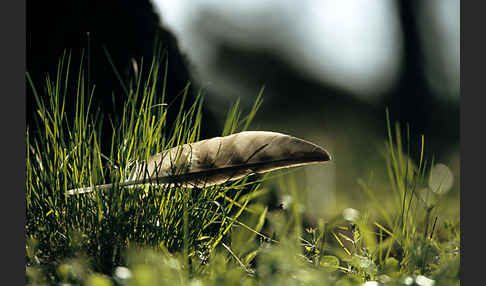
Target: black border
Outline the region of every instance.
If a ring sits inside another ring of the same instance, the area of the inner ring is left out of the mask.
[[[26,27],[25,18],[25,0],[18,1],[2,1],[0,20],[0,29],[2,37],[0,47],[2,56],[1,93],[1,103],[0,122],[2,122],[2,130],[0,138],[2,154],[2,180],[0,216],[4,220],[1,232],[2,242],[2,276],[0,280],[4,285],[25,285],[25,274],[25,163],[26,151],[25,133],[26,129],[25,120],[26,116],[25,111],[25,31]]]
[[[484,237],[481,232],[484,227],[485,208],[486,200],[480,198],[485,191],[484,186],[485,169],[484,164],[484,147],[486,146],[484,121],[485,123],[484,110],[485,71],[486,63],[485,59],[486,43],[484,39],[485,16],[484,1],[461,1],[461,53],[460,76],[461,90],[460,113],[461,171],[460,211],[461,217],[461,252],[460,273],[461,283],[465,285],[475,285],[474,281],[481,281],[485,279],[481,275],[484,271],[483,262],[484,244]]]

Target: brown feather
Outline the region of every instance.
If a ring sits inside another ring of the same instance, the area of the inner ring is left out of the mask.
[[[146,162],[139,163],[132,171],[127,181],[120,184],[122,186],[151,183],[177,185],[188,187],[207,187],[238,179],[256,173],[264,173],[279,169],[299,166],[329,161],[331,157],[326,150],[310,142],[281,133],[262,131],[246,131],[223,137],[217,137],[175,147],[154,155]],[[92,190],[88,188],[73,190],[75,194]],[[97,189],[107,189],[111,184],[96,186]]]

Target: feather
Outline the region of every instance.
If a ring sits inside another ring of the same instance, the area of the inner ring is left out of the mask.
[[[198,187],[202,188],[242,178],[251,174],[268,172],[283,168],[293,167],[329,161],[331,157],[326,150],[310,142],[281,133],[262,131],[246,131],[223,137],[217,137],[175,147],[154,155],[146,162],[141,162],[134,167],[128,179],[118,185],[125,186],[144,184],[169,184],[169,186]],[[111,188],[114,184],[108,184],[92,187],[69,190],[67,194],[74,194]]]

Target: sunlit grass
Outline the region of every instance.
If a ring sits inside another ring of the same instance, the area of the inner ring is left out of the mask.
[[[203,97],[200,93],[191,104],[187,105],[189,85],[181,92],[182,104],[177,107],[165,101],[166,66],[158,55],[149,64],[140,63],[136,80],[123,83],[125,94],[122,101],[123,111],[119,118],[107,118],[91,104],[97,88],[87,82],[83,65],[73,73],[68,53],[61,59],[56,77],[46,79],[46,96],[39,95],[33,86],[37,107],[37,126],[27,129],[26,176],[26,274],[29,285],[69,283],[75,285],[361,285],[368,281],[377,281],[384,285],[405,285],[414,280],[421,285],[431,279],[438,285],[459,285],[459,220],[441,220],[440,211],[444,193],[435,191],[447,180],[430,176],[435,164],[424,152],[425,135],[418,158],[411,158],[410,129],[402,130],[398,123],[394,125],[387,112],[388,135],[382,156],[388,182],[377,184],[372,170],[358,181],[367,198],[366,208],[359,210],[348,208],[330,217],[316,218],[316,225],[309,225],[304,217],[305,201],[303,188],[292,172],[283,171],[203,189],[161,186],[123,188],[115,184],[112,189],[71,196],[65,195],[68,189],[125,181],[134,163],[149,159],[151,155],[178,145],[198,141],[205,117],[202,113]],[[263,89],[251,110],[245,115],[237,102],[230,108],[221,134],[226,135],[248,129],[261,104]],[[271,209],[265,202],[265,198],[276,188],[289,198],[283,208]],[[66,118],[66,97],[76,98],[75,118]],[[112,138],[105,138],[106,130],[102,130],[102,120],[110,120]],[[173,126],[166,125],[169,110],[175,111],[176,119]],[[109,150],[102,150],[102,142],[111,141]],[[159,83],[160,73],[164,73],[164,81]],[[376,185],[385,186],[386,190],[378,190]],[[431,174],[448,174],[442,170]]]

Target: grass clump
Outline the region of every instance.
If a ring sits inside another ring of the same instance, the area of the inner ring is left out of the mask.
[[[37,129],[27,128],[26,183],[26,277],[28,285],[65,284],[78,285],[367,285],[446,285],[459,285],[459,220],[443,220],[440,216],[441,193],[431,189],[427,179],[434,162],[427,162],[423,147],[416,162],[411,158],[409,144],[404,149],[401,129],[398,123],[393,131],[389,117],[388,139],[383,155],[389,177],[384,198],[378,198],[373,176],[358,181],[369,199],[360,211],[349,208],[331,217],[317,219],[311,223],[305,220],[302,188],[292,175],[262,184],[263,178],[242,179],[234,182],[202,189],[151,185],[123,188],[115,183],[125,181],[136,162],[147,160],[149,156],[175,146],[199,140],[204,119],[202,113],[203,97],[200,93],[194,102],[186,107],[189,85],[181,94],[181,107],[165,103],[165,81],[159,82],[162,59],[156,56],[146,70],[143,63],[134,81],[124,84],[126,92],[120,118],[108,118],[92,105],[96,90],[86,79],[83,66],[79,67],[75,79],[71,78],[70,58],[67,53],[61,60],[54,79],[46,78],[45,97],[35,92],[37,107]],[[248,129],[261,103],[261,92],[253,108],[244,117],[237,102],[228,112],[222,136]],[[272,209],[262,200],[276,188],[288,195],[290,203],[279,209]],[[115,182],[113,189],[71,196],[66,195],[66,190]],[[69,119],[65,114],[67,98],[75,98],[75,117]],[[174,126],[167,126],[167,116],[172,108],[176,108]],[[107,139],[103,125],[107,119],[110,123],[112,137]],[[409,143],[410,132],[407,127],[405,142]],[[108,149],[102,147],[109,140]]]
[[[29,246],[28,264],[37,263],[54,265],[63,259],[75,257],[80,250],[88,259],[94,270],[110,274],[116,265],[124,263],[123,252],[131,246],[143,246],[160,248],[171,252],[182,251],[189,257],[199,254],[207,255],[218,245],[252,197],[238,201],[243,191],[251,193],[259,188],[258,184],[245,184],[245,179],[231,184],[202,189],[151,186],[131,188],[120,188],[116,186],[111,190],[67,197],[66,191],[71,188],[123,181],[127,177],[134,162],[145,160],[151,155],[174,146],[199,140],[202,117],[202,96],[198,96],[193,104],[187,108],[180,106],[172,130],[164,124],[169,110],[164,102],[165,82],[159,87],[157,82],[160,58],[154,58],[147,72],[147,82],[132,83],[125,102],[121,119],[112,121],[113,134],[109,154],[101,149],[102,125],[100,112],[93,113],[91,104],[95,91],[93,87],[88,91],[82,66],[74,83],[70,82],[69,73],[69,55],[60,60],[58,72],[54,81],[47,77],[46,86],[47,96],[42,97],[35,93],[38,109],[38,127],[34,133],[27,129],[27,156],[26,191],[27,217],[26,226]],[[77,98],[74,121],[64,116],[64,102],[68,96]],[[77,86],[73,95],[70,88],[73,84]],[[182,94],[184,104],[188,88]]]

